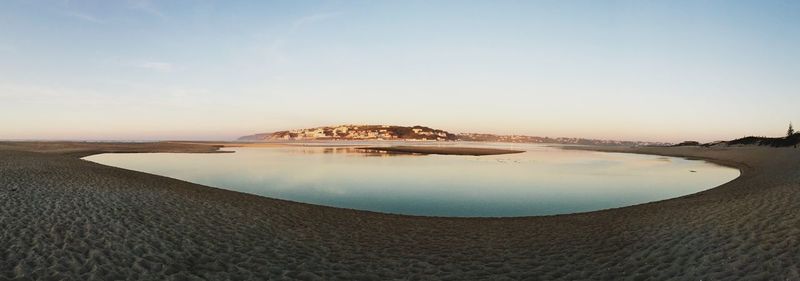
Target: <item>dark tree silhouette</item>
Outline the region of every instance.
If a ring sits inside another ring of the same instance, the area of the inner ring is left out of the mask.
[[[795,132],[793,128],[792,124],[790,121],[789,127],[787,133],[787,137],[791,137]]]

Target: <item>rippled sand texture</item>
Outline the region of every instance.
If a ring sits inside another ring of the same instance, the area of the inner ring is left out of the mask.
[[[67,143],[57,149],[47,145],[0,143],[0,280],[250,280],[273,279],[326,280],[471,280],[589,280],[799,280],[800,260],[800,149],[758,148],[611,148],[615,150],[710,158],[742,169],[743,176],[718,188],[680,198],[619,209],[563,216],[493,219],[436,218],[399,216],[332,208],[282,201],[212,188],[143,173],[108,167],[76,158],[101,151],[214,151],[215,146],[130,145],[111,147],[99,144],[79,144],[78,149]],[[23,150],[51,151],[43,154]]]

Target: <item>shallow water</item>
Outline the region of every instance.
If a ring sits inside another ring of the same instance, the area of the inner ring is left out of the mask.
[[[739,176],[738,170],[713,164],[703,161],[661,156],[567,150],[540,145],[524,144],[466,144],[472,146],[524,149],[526,153],[488,156],[417,155],[366,153],[351,147],[332,147],[316,144],[312,146],[249,148],[230,148],[236,153],[202,154],[157,153],[131,154],[104,154],[89,156],[86,160],[108,165],[170,177],[211,186],[270,197],[323,205],[400,214],[439,216],[518,216],[559,214],[589,211],[631,205],[682,196],[715,187]]]

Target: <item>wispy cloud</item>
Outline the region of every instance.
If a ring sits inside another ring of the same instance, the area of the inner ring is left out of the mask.
[[[66,86],[47,84],[18,83],[13,81],[0,81],[0,97],[5,101],[11,101],[27,103],[47,103],[58,104],[68,100],[72,103],[113,104],[124,104],[134,100],[149,105],[159,105],[178,106],[188,98],[192,98],[195,104],[201,103],[210,105],[219,102],[210,90],[205,88],[185,85],[160,85],[122,80],[104,81],[109,83],[103,84],[120,91],[105,91],[89,88],[77,88]],[[127,95],[119,93],[148,93],[150,98],[140,101],[141,95]]]
[[[103,64],[114,67],[136,68],[151,71],[165,73],[177,71],[182,69],[179,64],[174,63],[166,61],[148,58],[140,59],[130,59],[118,58],[110,57],[112,58],[107,58],[97,61]]]
[[[63,90],[58,88],[46,87],[35,85],[25,85],[5,83],[0,83],[0,97],[5,99],[26,100],[42,100],[66,96]]]
[[[104,21],[92,15],[84,13],[73,11],[69,11],[64,13],[64,15],[81,20],[94,23],[104,23]]]
[[[174,64],[166,62],[154,61],[144,61],[142,62],[138,62],[130,64],[131,66],[135,67],[154,71],[159,72],[171,72],[177,69]]]
[[[137,10],[157,17],[162,19],[166,18],[165,14],[154,4],[149,0],[129,0],[128,2],[131,9]]]
[[[305,26],[321,22],[338,17],[343,13],[339,12],[326,12],[324,13],[319,13],[313,14],[299,18],[293,21],[291,30],[292,32],[296,31]]]
[[[54,85],[24,84],[4,81],[0,81],[0,98],[10,103],[14,103],[26,105],[35,105],[46,104],[53,105],[78,104],[82,105],[105,104],[117,104],[124,102],[118,97],[101,93],[93,89],[85,88],[72,88]]]
[[[270,38],[260,42],[262,46],[256,47],[261,58],[265,59],[269,64],[286,64],[291,60],[287,52],[287,47],[290,43],[290,36],[304,27],[315,24],[338,17],[343,13],[339,12],[325,12],[323,13],[316,13],[297,18],[291,22],[291,24],[288,29],[278,33],[277,36],[270,34]]]

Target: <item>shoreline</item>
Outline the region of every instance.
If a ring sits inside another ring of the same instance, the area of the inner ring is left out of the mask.
[[[648,147],[635,147],[613,146],[564,146],[560,149],[569,150],[579,150],[609,153],[622,153],[633,154],[652,155],[683,158],[689,160],[700,160],[726,167],[737,169],[740,173],[740,178],[746,171],[753,168],[746,163],[738,161],[726,160],[705,156],[689,155],[676,151],[671,152],[662,150],[670,147],[652,147],[649,151]],[[716,188],[715,186],[710,189]]]
[[[361,147],[355,148],[365,152],[378,151],[376,152],[393,153],[418,154],[454,155],[477,156],[496,155],[522,153],[526,151],[503,149],[484,148],[464,147],[454,147],[446,146],[448,147],[426,146],[390,146],[388,147]]]
[[[799,279],[800,269],[795,259],[800,253],[800,213],[800,150],[783,148],[706,148],[592,147],[591,150],[697,158],[740,169],[741,175],[728,183],[690,195],[650,203],[583,213],[533,217],[477,218],[423,217],[387,214],[336,208],[279,200],[214,188],[80,160],[81,155],[114,152],[214,152],[220,148],[214,145],[162,143],[150,144],[131,144],[0,142],[0,206],[6,213],[0,217],[0,249],[13,249],[0,264],[0,277],[9,279],[66,276],[76,279],[112,279],[116,276],[138,279],[178,279],[190,277],[212,279],[276,279],[375,280],[425,278],[480,279],[515,279],[536,278],[552,280],[641,278],[646,279]],[[128,241],[110,248],[103,241]]]

